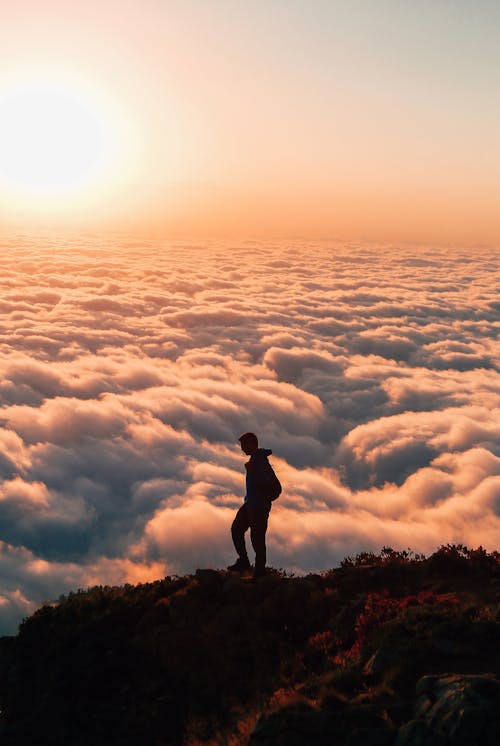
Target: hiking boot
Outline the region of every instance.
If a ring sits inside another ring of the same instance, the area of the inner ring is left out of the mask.
[[[235,563],[227,567],[227,571],[238,572],[244,572],[250,570],[251,566],[249,560],[247,559],[238,558]]]

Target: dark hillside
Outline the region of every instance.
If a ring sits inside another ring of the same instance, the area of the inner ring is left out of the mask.
[[[192,576],[168,578],[140,586],[100,587],[74,593],[54,605],[45,606],[22,623],[18,637],[0,639],[0,743],[4,746],[153,746],[209,744],[243,745],[346,744],[352,746],[500,744],[500,555],[448,545],[427,559],[386,549],[379,555],[363,554],[322,575],[294,577],[275,571],[255,583],[221,571],[199,570]]]

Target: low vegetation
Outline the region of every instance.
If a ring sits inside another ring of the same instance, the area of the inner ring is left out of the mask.
[[[0,742],[6,746],[126,746],[173,746],[267,744],[404,744],[400,731],[414,716],[417,681],[428,674],[500,674],[499,624],[500,620],[500,553],[448,544],[429,557],[384,548],[380,554],[365,553],[344,560],[338,569],[298,578],[277,570],[256,582],[220,571],[200,570],[191,576],[169,578],[136,586],[98,587],[76,592],[42,608],[22,623],[17,637],[0,639]]]

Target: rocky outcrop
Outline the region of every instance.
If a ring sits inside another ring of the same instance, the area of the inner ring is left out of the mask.
[[[500,742],[500,679],[492,674],[473,675],[445,674],[422,677],[417,684],[417,698],[414,710],[414,717],[397,730],[387,711],[379,705],[358,704],[335,698],[331,698],[315,705],[305,700],[297,699],[259,719],[249,741],[249,746],[325,746],[340,744],[344,746],[498,746]]]
[[[417,698],[415,709],[415,718],[400,728],[395,746],[497,746],[500,742],[500,678],[491,674],[474,675],[447,674],[441,675],[424,676],[418,681],[416,690]]]

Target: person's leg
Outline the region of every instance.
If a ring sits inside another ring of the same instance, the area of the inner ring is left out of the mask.
[[[245,564],[249,566],[249,562],[245,542],[245,538],[244,534],[250,525],[246,503],[238,511],[232,525],[231,530],[232,539],[241,564]]]
[[[254,576],[264,575],[266,563],[266,548],[265,539],[268,523],[268,518],[270,510],[270,505],[263,505],[249,510],[251,543],[255,552],[255,563]]]

